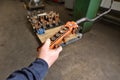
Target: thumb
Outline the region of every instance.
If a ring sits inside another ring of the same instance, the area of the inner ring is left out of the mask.
[[[43,47],[45,47],[47,50],[50,46],[50,39],[47,39],[44,44]]]

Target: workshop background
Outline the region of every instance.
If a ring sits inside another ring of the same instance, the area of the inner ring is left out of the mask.
[[[86,33],[84,33],[82,39],[79,40],[68,45],[64,47],[63,46],[63,50],[60,55],[60,56],[54,65],[49,69],[48,73],[45,78],[45,80],[120,80],[120,22],[119,24],[120,16],[120,4],[119,0],[115,0],[113,9],[112,13],[117,13],[114,18],[111,14],[110,17],[112,16],[112,19],[108,17],[104,16],[104,18],[101,18],[92,24],[92,26],[91,30]],[[30,24],[27,19],[27,11],[24,7],[24,3],[19,0],[0,0],[0,80],[6,79],[13,71],[18,70],[24,67],[26,67],[32,62],[35,60],[37,51],[36,50],[39,45],[39,42]],[[50,11],[50,10],[54,11],[59,12],[61,20],[65,23],[68,21],[73,20],[73,7],[74,4],[69,3],[70,1],[65,0],[45,0],[44,5],[45,3],[45,11]],[[102,2],[101,7],[99,10],[102,10],[108,8],[106,4],[108,4],[110,0],[102,0],[105,2]],[[74,0],[70,0],[73,3]]]

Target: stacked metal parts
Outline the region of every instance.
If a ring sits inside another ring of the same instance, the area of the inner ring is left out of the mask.
[[[68,22],[67,22],[57,33],[50,38],[51,42],[50,48],[52,49],[55,48],[60,47],[58,46],[62,43],[66,43],[66,37],[67,37],[71,34],[76,34],[77,30],[78,30],[78,26],[76,22],[72,21]]]
[[[34,11],[27,16],[28,20],[32,25],[34,29],[35,29],[38,34],[44,34],[45,32],[45,30],[58,26],[61,24],[59,13],[53,12],[54,11],[46,12]]]

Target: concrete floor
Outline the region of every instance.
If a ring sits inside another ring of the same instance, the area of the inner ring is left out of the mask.
[[[93,26],[92,30],[84,35],[83,39],[80,40],[65,47],[60,55],[59,59],[57,61],[50,69],[45,79],[46,80],[120,80],[120,27],[113,25],[100,22],[96,22]],[[0,80],[3,80],[10,74],[14,71],[23,67],[25,67],[29,65],[35,58],[37,52],[36,51],[37,46],[38,48],[38,43],[36,39],[31,31],[29,23],[27,22],[26,15],[27,14],[25,9],[23,8],[23,4],[17,0],[1,0],[0,5]],[[65,9],[60,6],[62,5],[51,5],[53,6],[48,6],[49,8],[54,7],[54,9],[61,7],[62,8],[59,9],[64,10],[64,12],[57,9],[60,13],[60,15],[62,15],[61,19],[64,21],[70,20],[70,19],[67,13],[69,11],[66,11],[65,13]],[[64,18],[65,15],[68,18]]]

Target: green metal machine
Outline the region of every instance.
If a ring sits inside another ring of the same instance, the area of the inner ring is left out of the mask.
[[[74,16],[74,21],[75,21],[81,18],[86,17],[90,19],[95,18],[98,11],[99,7],[101,3],[101,0],[75,0],[74,13],[73,12]],[[82,31],[80,32],[84,33],[90,30],[92,26],[93,22],[85,22],[80,25],[81,27],[82,25]]]

